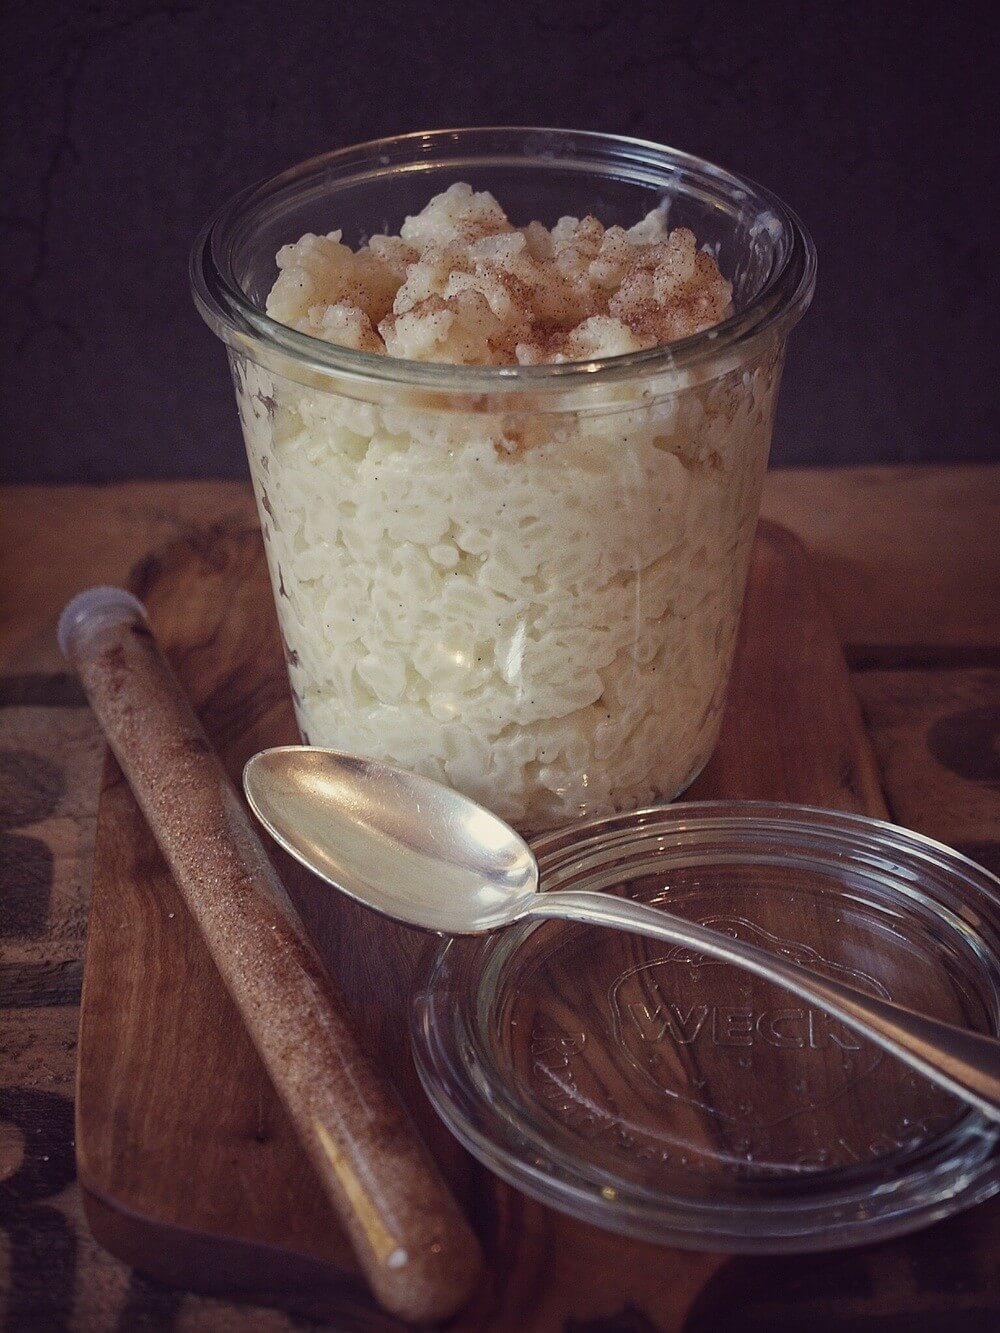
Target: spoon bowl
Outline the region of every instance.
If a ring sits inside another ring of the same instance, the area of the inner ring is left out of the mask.
[[[243,777],[244,789],[253,813],[274,838],[291,855],[349,897],[389,917],[421,929],[455,935],[484,933],[516,921],[539,887],[537,862],[524,840],[505,823],[473,801],[439,783],[372,760],[308,746],[287,746],[260,752],[247,763]]]

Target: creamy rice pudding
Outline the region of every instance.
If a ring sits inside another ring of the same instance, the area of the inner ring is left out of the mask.
[[[780,365],[780,345],[771,344],[755,358],[713,377],[691,373],[668,395],[623,386],[618,402],[592,410],[511,410],[487,398],[473,407],[336,393],[285,378],[244,355],[232,362],[300,725],[307,741],[377,757],[457,786],[525,830],[671,798],[694,777],[715,744],[766,460]],[[456,183],[406,220],[397,236],[374,236],[354,251],[334,232],[283,246],[266,310],[274,320],[316,338],[381,357],[465,365],[534,366],[636,353],[713,328],[731,309],[732,289],[711,254],[657,209],[626,230],[588,217],[514,226],[493,196]]]

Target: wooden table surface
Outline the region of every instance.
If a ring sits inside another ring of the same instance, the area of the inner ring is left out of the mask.
[[[134,565],[173,538],[253,516],[249,487],[239,483],[137,483],[111,487],[10,488],[0,493],[0,1009],[0,1327],[9,1330],[287,1330],[313,1327],[276,1311],[233,1306],[160,1286],[141,1277],[98,1249],[87,1232],[74,1179],[72,1102],[77,1019],[101,750],[100,736],[74,679],[66,673],[53,638],[57,613],[74,592],[92,583],[125,581]],[[763,512],[795,530],[812,552],[821,589],[837,623],[876,749],[889,805],[897,821],[951,843],[1000,873],[1000,467],[778,471],[769,477]],[[858,1251],[827,1267],[785,1265],[783,1279],[772,1261],[735,1261],[730,1308],[722,1291],[711,1328],[935,1331],[960,1321],[964,1332],[995,1327],[1000,1311],[1000,1210],[993,1202],[896,1245]],[[632,1310],[613,1310],[568,1324],[566,1333],[651,1333]]]

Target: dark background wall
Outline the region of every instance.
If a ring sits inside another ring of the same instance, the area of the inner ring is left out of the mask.
[[[624,132],[685,148],[756,178],[787,198],[814,233],[820,257],[818,297],[793,339],[775,445],[777,463],[996,458],[997,4],[771,2],[617,3],[392,2],[82,3],[6,0],[3,21],[4,254],[9,274],[3,301],[3,472],[13,480],[102,480],[121,477],[239,474],[245,467],[222,349],[198,319],[188,297],[186,263],[189,242],[205,217],[234,190],[319,151],[388,133],[452,124],[537,123]]]

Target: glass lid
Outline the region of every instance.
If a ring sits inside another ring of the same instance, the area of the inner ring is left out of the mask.
[[[863,1243],[927,1224],[1000,1190],[1000,1128],[827,1015],[771,984],[691,952],[619,932],[552,920],[522,924],[486,937],[435,942],[425,958],[413,1004],[413,1045],[419,1074],[434,1106],[459,1139],[497,1174],[550,1205],[611,1230],[685,1247],[742,1252],[788,1252]],[[809,808],[743,802],[684,803],[580,825],[535,839],[543,890],[590,889],[632,897],[778,952],[842,981],[948,1022],[993,1035],[1000,1033],[1000,880],[943,845],[877,820]]]

